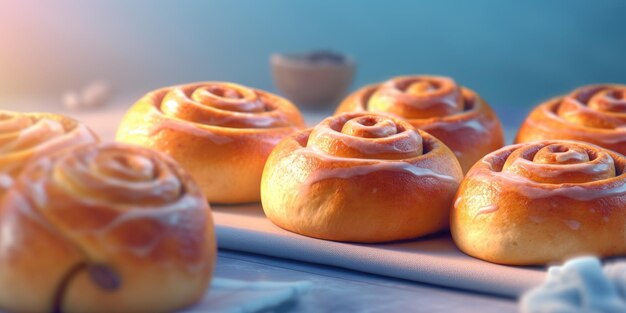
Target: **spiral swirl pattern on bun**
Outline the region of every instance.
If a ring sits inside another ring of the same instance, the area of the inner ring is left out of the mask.
[[[526,119],[517,135],[516,142],[527,142],[539,140],[556,139],[577,140],[592,143],[618,152],[626,155],[626,85],[591,85],[579,88],[567,95],[550,100],[536,107]]]
[[[287,100],[273,94],[231,83],[219,82],[206,82],[165,88],[148,93],[131,108],[121,124],[117,134],[117,140],[141,145],[165,152],[176,160],[193,175],[210,202],[232,203],[259,201],[259,185],[263,167],[267,157],[273,148],[282,138],[304,126],[303,120],[297,108]]]
[[[416,130],[407,122],[390,116],[372,113],[347,113],[326,119],[312,129],[301,131],[286,138],[274,149],[267,162],[261,184],[263,208],[269,219],[282,228],[308,236],[332,240],[362,242],[380,242],[417,237],[441,230],[448,226],[449,209],[455,192],[462,177],[461,168],[452,152],[438,140],[424,131]]]
[[[504,137],[501,125],[497,117],[489,105],[472,90],[458,85],[451,78],[432,76],[406,76],[397,77],[383,83],[367,86],[357,91],[345,99],[337,109],[337,113],[367,111],[388,113],[405,119],[416,128],[424,130],[438,138],[454,152],[465,172],[478,160],[486,154],[503,146],[504,142]]]
[[[47,155],[84,144],[98,142],[96,135],[83,124],[67,117],[59,115],[46,113],[21,113],[5,111],[0,111],[0,198],[11,185],[16,177],[27,163],[40,156]]]
[[[601,256],[612,256],[626,254],[626,245],[615,239],[622,235],[626,218],[626,158],[618,153],[587,143],[572,141],[555,140],[520,144],[505,147],[486,156],[469,171],[460,186],[452,213],[451,222],[452,235],[459,248],[468,254],[492,262],[510,264],[543,264],[583,254],[593,254]]]
[[[9,311],[30,312],[169,312],[194,303],[204,294],[212,273],[216,250],[210,210],[198,187],[186,173],[168,157],[157,152],[133,146],[120,144],[93,144],[51,157],[40,157],[25,169],[0,204],[0,290],[0,307]]]

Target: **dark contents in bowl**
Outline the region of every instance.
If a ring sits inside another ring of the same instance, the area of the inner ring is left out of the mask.
[[[345,55],[335,52],[327,50],[319,50],[306,53],[298,53],[286,54],[285,56],[290,59],[300,61],[311,63],[326,63],[341,64],[346,63],[347,59]]]

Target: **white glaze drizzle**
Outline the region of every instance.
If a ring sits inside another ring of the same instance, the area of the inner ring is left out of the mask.
[[[409,97],[415,100],[409,101],[408,105],[421,109],[427,109],[435,105],[439,106],[443,103],[446,108],[453,110],[457,110],[459,106],[457,102],[458,98],[464,98],[457,88],[457,83],[448,78],[440,77],[423,77],[407,78],[397,78],[389,80],[380,84],[376,93],[379,98],[383,101],[394,103],[397,98]],[[420,85],[421,92],[417,94],[408,91],[413,85]],[[437,83],[436,87],[433,83]],[[405,83],[407,85],[402,87]]]
[[[11,255],[10,251],[23,245],[21,236],[16,236],[16,234],[20,234],[22,230],[17,230],[17,228],[23,227],[16,219],[18,220],[23,217],[30,220],[53,233],[58,233],[58,231],[51,226],[39,213],[33,211],[33,208],[27,202],[21,194],[13,194],[11,200],[12,207],[15,208],[20,216],[16,214],[9,214],[2,217],[4,218],[3,223],[0,223],[0,258],[4,258]]]
[[[34,148],[34,155],[37,156],[45,155],[45,154],[54,149],[58,149],[64,145],[71,146],[78,142],[85,143],[93,142],[96,140],[93,140],[94,136],[88,128],[83,125],[76,125],[76,127],[68,131],[64,135],[53,138],[41,144]],[[69,141],[73,138],[81,139],[71,142]]]
[[[205,223],[196,219],[189,221],[185,216],[189,214],[193,214],[195,218],[204,218],[204,215],[198,213],[197,208],[201,207],[196,198],[186,195],[175,202],[165,206],[159,207],[142,207],[126,211],[120,214],[112,221],[102,228],[89,231],[102,241],[106,240],[106,235],[118,226],[131,221],[147,219],[155,221],[165,226],[168,231],[173,231],[172,235],[177,236],[189,231],[194,232],[194,229],[186,229],[193,225],[202,225]],[[148,256],[159,244],[164,234],[160,234],[148,242],[140,246],[129,246],[127,245],[117,246],[108,245],[109,249],[127,251],[137,256],[142,257]],[[185,253],[185,243],[181,241],[179,244],[181,245],[182,253]]]
[[[470,119],[463,121],[452,121],[440,120],[436,121],[425,127],[426,131],[429,129],[442,129],[448,132],[452,132],[457,131],[461,129],[468,128],[473,130],[479,133],[485,133],[489,131],[479,120],[475,119]]]
[[[456,209],[458,209],[459,206],[461,201],[462,201],[463,197],[462,196],[458,196],[455,201],[453,207]]]
[[[619,127],[612,129],[605,129],[586,127],[568,122],[569,121],[563,119],[559,116],[548,110],[547,115],[559,123],[568,124],[576,128],[569,128],[567,132],[572,132],[572,137],[588,138],[593,138],[593,140],[606,144],[615,144],[623,142],[626,142],[626,128]],[[553,133],[555,129],[546,125],[545,123],[536,122],[532,119],[528,119],[524,122],[532,127],[543,131],[549,134]]]
[[[29,127],[23,129],[19,131],[19,135],[15,143],[18,144],[22,140],[26,140],[35,136],[41,136],[41,134],[36,134],[39,132],[45,130],[44,134],[46,138],[61,136],[66,132],[63,126],[60,122],[46,118],[42,118]]]
[[[390,136],[385,138],[386,140],[379,142],[372,140],[368,140],[368,138],[358,138],[362,140],[355,140],[347,135],[335,131],[327,127],[322,127],[315,129],[316,136],[328,136],[328,137],[340,140],[345,145],[365,154],[396,153],[406,153],[411,152],[411,145],[405,145],[405,147],[398,147],[397,143],[402,143],[392,139],[399,138],[402,136],[408,135],[411,141],[417,141],[418,134],[413,131],[407,131]]]
[[[28,180],[26,185],[30,188],[27,196],[31,198],[34,203],[36,207],[45,207],[48,200],[47,194],[45,188],[45,181],[41,179],[37,181]],[[48,173],[52,167],[52,160],[48,157],[44,157],[36,160],[37,167],[40,167],[42,172]]]
[[[324,180],[332,178],[341,178],[345,179],[355,176],[363,176],[374,172],[385,171],[405,172],[417,177],[427,176],[447,180],[454,180],[453,177],[436,173],[429,169],[416,167],[405,162],[387,162],[383,163],[377,163],[365,165],[348,167],[349,168],[336,168],[323,170],[319,170],[311,174],[303,184],[309,185]]]
[[[581,162],[585,160],[584,155],[576,151],[572,150],[569,150],[565,152],[560,152],[554,153],[555,155],[555,160],[558,162],[564,162],[572,160],[580,161]]]
[[[105,232],[127,221],[138,219],[150,219],[158,221],[164,225],[175,226],[179,225],[179,222],[182,214],[191,212],[195,208],[200,207],[198,199],[188,195],[184,195],[175,202],[159,207],[141,207],[120,213],[116,218],[100,231]]]
[[[12,194],[11,203],[23,217],[27,218],[54,233],[59,233],[59,231],[52,226],[40,213],[35,210],[31,204],[26,201],[25,196],[21,193]],[[1,223],[2,227],[20,227],[19,223]],[[4,244],[2,247],[6,247]],[[9,231],[12,233],[14,231]]]
[[[155,108],[150,114],[155,121],[153,125],[147,128],[141,128],[131,129],[127,131],[128,134],[146,137],[153,136],[165,129],[170,129],[175,131],[186,132],[201,138],[206,138],[216,144],[221,145],[233,142],[233,138],[227,135],[218,135],[211,129],[214,128],[234,131],[239,130],[245,131],[251,128],[233,128],[211,125],[200,124],[168,116],[164,117],[159,115],[164,114]],[[258,140],[266,142],[271,145],[275,145],[282,140],[284,136],[278,135],[273,135],[271,136],[263,136]],[[299,130],[297,126],[283,126],[282,127],[268,128],[258,128],[258,130],[264,130],[289,129],[293,131]]]
[[[420,109],[425,110],[429,109],[434,106],[438,106],[443,103],[446,108],[452,109],[456,109],[457,105],[453,100],[447,99],[443,96],[440,101],[413,101],[408,104],[411,108],[412,107]],[[393,89],[389,88],[382,92],[378,91],[376,95],[378,99],[377,101],[393,103],[399,98],[403,97],[408,94],[399,89]],[[369,97],[368,102],[373,98]],[[415,97],[415,95],[411,95],[409,96]]]
[[[57,121],[43,118],[24,128],[18,129],[12,132],[17,135],[10,141],[3,144],[0,148],[0,154],[8,154],[17,153],[25,150],[45,147],[45,145],[49,144],[51,138],[57,138],[63,136],[65,132],[65,130],[61,124]],[[36,141],[31,144],[16,151],[17,147],[24,143],[26,141]]]
[[[356,131],[357,130],[364,133],[368,133],[372,134],[376,138],[383,138],[392,136],[396,134],[396,128],[390,120],[382,121],[384,125],[379,122],[375,125],[364,125],[354,120],[349,120],[344,124],[344,128],[349,125],[350,128]],[[323,127],[325,128],[321,128],[325,130],[330,130],[330,128]]]
[[[581,222],[580,222],[576,220],[571,219],[563,220],[563,222],[572,230],[578,230],[581,226]]]
[[[534,215],[530,215],[529,218],[532,222],[539,224],[539,223],[543,223],[546,219],[545,217],[541,216]]]
[[[210,106],[210,110],[216,110],[224,112],[228,112],[228,116],[221,114],[218,116],[213,117],[208,120],[208,124],[201,124],[199,125],[207,126],[222,127],[221,125],[231,122],[245,120],[245,123],[251,126],[245,128],[266,128],[275,122],[285,122],[285,117],[280,114],[275,114],[276,110],[272,111],[264,111],[260,113],[232,111]],[[173,99],[163,102],[162,105],[169,106],[178,107],[179,103]],[[188,99],[197,106],[204,107],[207,105],[197,103],[195,100]],[[174,118],[179,118],[174,115],[170,115],[164,113],[164,115]],[[185,121],[188,123],[195,123],[190,121]]]
[[[1,173],[0,174],[0,189],[9,189],[13,184],[13,180],[11,176],[7,174]]]
[[[479,208],[476,212],[475,217],[480,215],[485,214],[496,212],[499,209],[498,206],[494,205],[489,205]]]
[[[596,139],[604,143],[609,144],[614,144],[626,142],[626,129],[619,129],[619,131],[615,133],[614,138],[598,137],[596,137]]]
[[[492,177],[486,176],[482,178],[485,181],[499,180],[516,185],[516,190],[529,199],[537,199],[557,196],[561,196],[580,201],[587,201],[624,194],[626,193],[626,184],[620,184],[612,189],[600,188],[595,188],[592,190],[579,185],[560,184],[556,185],[552,184],[544,184],[538,183],[524,177],[505,172],[498,172],[492,171]]]
[[[538,164],[523,158],[518,158],[513,161],[511,165],[517,165],[528,170],[541,177],[553,177],[558,176],[566,172],[578,172],[586,174],[596,174],[608,171],[609,169],[614,163],[612,158],[608,157],[605,162],[597,163],[591,163],[589,162],[585,163],[563,164]],[[532,171],[536,166],[542,166],[546,170]]]
[[[213,127],[218,127],[216,126],[211,126],[203,125],[199,126],[194,123],[185,121],[173,121],[166,119],[161,119],[148,129],[141,130],[139,129],[135,130],[135,134],[140,134],[146,136],[153,136],[165,129],[189,133],[195,136],[208,139],[214,143],[220,145],[232,142],[234,139],[227,136],[218,135],[208,128]]]
[[[405,172],[418,177],[422,176],[435,178],[450,182],[457,182],[454,177],[443,174],[437,173],[430,169],[417,167],[409,163],[401,161],[381,160],[350,158],[338,157],[327,154],[320,150],[316,150],[308,148],[302,148],[295,151],[298,154],[305,154],[324,159],[337,162],[347,162],[360,163],[364,165],[354,165],[345,168],[321,169],[311,174],[304,183],[307,186],[319,181],[331,178],[349,178],[355,176],[360,176],[369,174],[374,172],[385,171]]]

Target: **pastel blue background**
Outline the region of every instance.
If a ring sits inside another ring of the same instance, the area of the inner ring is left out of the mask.
[[[165,85],[202,80],[228,80],[274,91],[267,59],[272,52],[328,48],[352,54],[359,64],[358,73],[353,88],[401,74],[427,73],[452,76],[460,83],[479,91],[501,114],[511,107],[526,107],[584,84],[598,82],[626,82],[626,1],[608,1],[342,1],[320,0],[296,1],[279,0],[169,1],[108,1],[90,2],[65,0],[48,2],[20,1],[0,4],[0,99],[34,94],[60,94],[68,88],[78,88],[94,79],[107,79],[116,91],[140,93]]]

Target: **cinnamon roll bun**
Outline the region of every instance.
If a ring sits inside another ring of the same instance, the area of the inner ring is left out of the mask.
[[[346,113],[326,119],[312,129],[300,131],[282,140],[270,155],[264,171],[261,186],[263,208],[268,218],[280,227],[303,235],[330,240],[358,242],[380,242],[412,238],[436,232],[448,227],[449,213],[455,192],[462,177],[460,165],[452,152],[436,138],[421,130],[416,130],[406,121],[386,115],[371,113]]]
[[[215,238],[210,210],[205,199],[191,177],[168,157],[155,151],[123,144],[93,144],[83,146],[68,152],[39,158],[26,167],[0,203],[0,309],[12,312],[170,312],[194,303],[204,294],[211,276],[216,254]]]
[[[626,155],[626,85],[589,85],[577,89],[567,95],[555,98],[537,106],[526,119],[519,131],[516,138],[516,143],[542,140],[557,139],[575,140],[589,142]]]
[[[451,230],[453,238],[459,248],[469,255],[492,262],[519,265],[543,264],[585,254],[612,256],[626,254],[626,244],[621,239],[626,221],[626,158],[618,153],[587,143],[572,141],[555,140],[526,143],[508,146],[487,155],[468,172],[459,188],[451,216]]]
[[[41,156],[48,155],[85,144],[97,142],[98,138],[87,126],[75,120],[65,116],[48,113],[22,113],[6,111],[0,111],[0,198],[13,183],[16,177],[29,162]]]
[[[132,143],[162,151],[175,159],[194,177],[210,202],[235,203],[259,201],[259,187],[263,167],[270,152],[281,139],[304,126],[304,122],[297,108],[287,100],[267,92],[231,83],[219,82],[205,82],[164,88],[149,93],[141,99],[128,111],[117,132],[117,141]]]
[[[459,85],[452,78],[432,76],[405,76],[394,78],[383,83],[366,86],[355,92],[344,100],[337,109],[337,113],[348,112],[360,112],[364,111],[389,113],[405,119],[416,128],[424,130],[439,139],[454,152],[465,173],[477,161],[486,154],[499,148],[504,145],[504,136],[501,124],[495,113],[487,103],[475,92]]]

